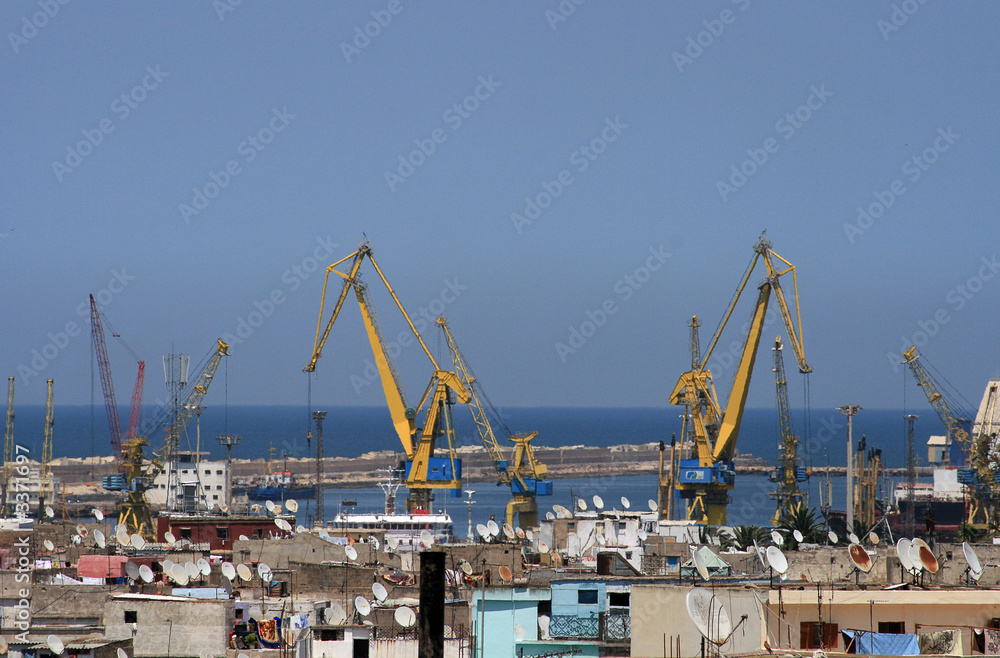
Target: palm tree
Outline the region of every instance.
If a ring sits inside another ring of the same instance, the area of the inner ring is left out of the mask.
[[[970,523],[963,523],[957,528],[956,535],[956,539],[961,542],[976,543],[981,541],[986,537],[986,532],[978,527]]]
[[[765,545],[770,539],[769,533],[763,528],[759,526],[748,525],[734,526],[726,535],[728,538],[726,541],[728,545],[733,547],[740,551],[745,551],[752,548],[756,539],[757,545]]]
[[[819,543],[822,531],[822,526],[817,516],[815,509],[810,509],[800,503],[792,510],[779,519],[778,529],[783,531],[786,536],[786,546],[791,550],[797,550],[799,542],[794,539],[793,531],[797,530],[803,535],[803,542],[810,543]]]

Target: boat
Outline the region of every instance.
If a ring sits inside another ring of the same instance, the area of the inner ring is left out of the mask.
[[[918,527],[934,528],[937,532],[952,533],[964,522],[966,504],[964,488],[959,481],[959,468],[934,468],[933,473],[933,484],[923,483],[916,483],[913,490],[912,501],[906,483],[897,484],[894,494],[894,503],[898,512],[889,518],[895,532],[901,532],[905,530],[904,526],[907,512],[912,504],[914,524]]]
[[[249,501],[280,501],[290,499],[299,499],[314,498],[316,490],[314,486],[310,485],[298,484],[293,473],[288,471],[277,471],[266,475],[261,485],[247,487],[245,492]]]

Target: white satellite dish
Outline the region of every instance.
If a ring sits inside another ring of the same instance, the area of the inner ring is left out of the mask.
[[[169,559],[165,559],[161,562],[161,566],[164,572],[169,574],[169,570],[170,571],[174,565],[173,561]]]
[[[838,543],[839,539],[836,533],[835,532],[831,530],[832,531],[828,531],[827,538],[828,536],[828,540],[831,544],[835,544]]]
[[[686,597],[686,605],[689,616],[701,635],[714,644],[719,645],[726,641],[732,631],[732,623],[720,600],[704,588],[693,588]]]
[[[650,511],[657,512],[658,510],[658,505],[656,501],[652,499],[649,499],[647,503]]]
[[[236,568],[238,577],[245,582],[249,582],[252,578],[252,572],[248,565],[241,563]]]
[[[704,580],[710,580],[710,575],[703,556],[700,549],[696,549],[692,551],[693,561],[697,571]]]
[[[799,543],[803,542],[804,538],[802,534],[798,529],[794,529],[792,534],[795,541]]]
[[[182,564],[175,564],[171,567],[170,576],[178,585],[183,586],[188,583],[188,576]]]
[[[489,532],[490,536],[494,537],[500,534],[500,530],[498,524],[492,518],[487,522],[486,526]]]
[[[371,612],[372,608],[370,602],[360,595],[356,597],[354,602],[356,611],[362,616],[368,616]]]
[[[274,513],[275,506],[274,502],[270,500],[269,500],[265,502],[265,506],[266,510],[270,513]]]
[[[0,636],[0,654],[4,654],[8,652],[9,646],[7,640],[2,636]]]
[[[420,532],[420,542],[425,549],[430,549],[434,544],[434,536],[430,531],[425,529]],[[488,523],[487,526],[492,536],[496,536],[498,533],[498,528],[496,528],[496,524],[491,519],[492,527]]]
[[[296,532],[299,533],[303,533],[307,531],[307,529],[302,525],[300,524],[296,526]]]
[[[971,577],[977,581],[983,576],[983,569],[980,561],[972,546],[966,542],[963,542],[962,547],[965,558],[968,564]]]
[[[471,564],[465,561],[463,561],[460,566],[460,568],[464,574],[468,575],[472,575],[473,571]]]
[[[519,539],[526,539],[527,534],[520,526],[514,528],[515,536]]]
[[[46,550],[50,552],[54,551],[55,546],[54,545],[54,544],[51,540],[47,539],[43,541],[43,545]]]
[[[896,548],[897,556],[901,565],[906,572],[911,573],[916,569],[910,557],[909,552],[912,543],[909,539],[902,537],[897,541]]]
[[[131,536],[131,545],[137,550],[142,550],[145,546],[145,541],[143,537],[137,533]]]
[[[648,536],[645,530],[644,530],[640,528],[637,532],[637,536],[640,541],[644,541],[646,540]]]
[[[861,571],[865,573],[869,573],[875,564],[864,548],[860,544],[854,543],[849,544],[849,556],[852,563]]]
[[[783,576],[787,572],[788,568],[787,560],[782,551],[777,546],[769,546],[766,550],[766,559],[769,565],[774,571]]]
[[[386,545],[390,551],[395,551],[398,546],[398,538],[394,537],[390,537],[386,539]]]
[[[514,633],[515,637],[519,640],[523,640],[526,636],[526,630],[521,624],[517,623],[514,626]]]
[[[45,510],[45,516],[49,518],[53,518],[55,514],[54,509],[50,506],[46,506],[44,512]]]
[[[544,554],[548,553],[550,549],[548,545],[544,542],[540,542],[539,547],[539,553]]]
[[[228,562],[223,562],[221,569],[223,575],[231,581],[235,579],[236,575],[236,569],[232,563]]]
[[[372,592],[375,597],[380,603],[385,601],[388,596],[388,592],[386,588],[380,583],[377,582],[373,583],[371,588]]]
[[[193,562],[189,561],[184,564],[185,573],[187,573],[189,580],[195,579],[199,577],[201,573],[199,566]]]
[[[878,545],[880,538],[876,532],[872,531],[867,535],[868,541],[874,545]]]
[[[283,531],[287,532],[291,532],[292,528],[289,522],[282,518],[276,518],[274,522],[277,527]]]
[[[405,628],[412,627],[416,621],[416,615],[411,608],[405,606],[397,608],[394,614],[395,621],[401,626]]]
[[[550,511],[545,513],[545,518],[546,520],[551,521],[555,519],[556,517],[554,513]]]
[[[117,647],[116,654],[117,658],[129,658],[128,654],[123,648],[119,647],[118,649]]]
[[[346,620],[346,613],[343,607],[339,604],[333,603],[326,611],[324,616],[325,620],[328,624],[335,625],[343,624]]]
[[[593,504],[596,510],[601,510],[604,506],[604,501],[600,496],[595,494],[592,498]]]
[[[104,518],[104,514],[99,508],[93,508],[92,513],[97,522],[103,522]]]
[[[238,538],[239,541],[248,541],[249,539],[249,537],[243,534],[240,534]]]
[[[630,505],[630,501],[627,497],[623,496],[621,498],[621,503],[624,508],[625,509],[629,509]]]
[[[564,506],[558,504],[553,506],[553,510],[558,518],[562,518],[566,519],[574,517],[573,516],[572,512]]]
[[[777,546],[782,546],[784,542],[783,536],[776,530],[772,530],[770,534],[773,543]]]
[[[272,573],[270,567],[266,563],[260,562],[257,567],[257,571],[258,575],[262,581],[266,581],[270,579],[271,573]]]
[[[57,635],[49,635],[46,642],[49,649],[53,654],[60,655],[62,654],[65,648],[63,641]]]
[[[129,544],[130,540],[129,533],[123,528],[119,528],[116,532],[116,539],[118,543],[124,546]]]
[[[352,562],[357,560],[358,556],[357,550],[352,546],[349,545],[345,547],[345,554],[348,560],[352,561]]]
[[[855,544],[861,544],[860,540],[855,533],[851,532],[848,535],[848,539],[850,543]]]
[[[586,511],[588,507],[586,502],[584,499],[580,498],[581,499],[577,499],[577,508],[581,511]]]
[[[101,530],[96,529],[93,534],[96,544],[98,548],[103,549],[106,547],[106,538],[104,534]]]
[[[758,558],[762,566],[766,568],[768,565],[766,559],[766,554],[764,550],[760,548],[756,540],[757,539],[753,539],[753,547],[754,551]]]
[[[294,513],[298,511],[299,505],[297,501],[293,499],[291,499],[286,502],[286,507],[288,511]]]
[[[172,547],[176,543],[176,539],[172,532],[166,531],[164,534],[164,542]]]
[[[139,575],[142,580],[147,583],[151,583],[154,578],[154,574],[151,568],[147,565],[141,565],[139,568]]]
[[[489,535],[489,530],[485,524],[479,523],[476,527],[477,533],[483,538],[487,538]]]
[[[516,535],[515,535],[513,527],[509,524],[505,522],[502,526],[502,530],[505,536],[509,539],[514,539]]]
[[[133,581],[139,580],[140,574],[139,567],[133,562],[130,561],[125,563],[125,569],[127,577]]]

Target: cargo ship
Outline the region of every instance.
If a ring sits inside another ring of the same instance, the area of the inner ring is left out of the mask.
[[[249,501],[281,501],[289,499],[299,499],[314,498],[316,491],[315,486],[296,483],[294,473],[286,471],[276,471],[265,476],[263,482],[256,486],[252,485],[236,490],[237,495],[245,493]]]

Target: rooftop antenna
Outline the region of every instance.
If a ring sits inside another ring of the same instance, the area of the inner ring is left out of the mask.
[[[472,497],[475,492],[474,490],[463,490],[467,497],[466,502],[468,510],[468,521],[467,538],[469,541],[473,541],[475,536],[474,534],[473,519],[472,507],[475,503]]]

